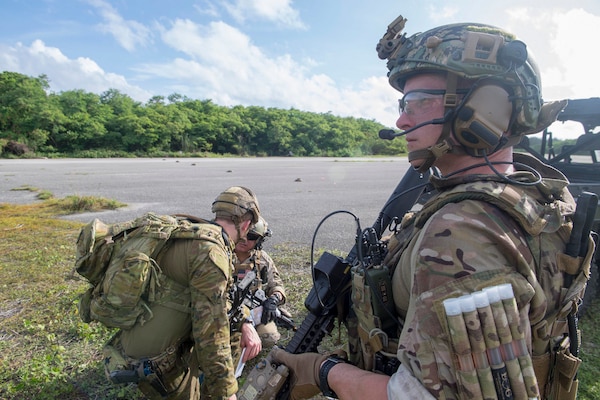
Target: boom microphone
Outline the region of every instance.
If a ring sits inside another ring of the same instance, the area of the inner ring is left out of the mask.
[[[391,140],[398,136],[405,134],[404,131],[399,132],[397,133],[392,129],[383,129],[379,131],[379,138],[387,140]]]
[[[453,110],[448,110],[443,118],[439,118],[430,120],[416,125],[409,129],[402,131],[397,132],[391,129],[383,129],[379,131],[379,136],[381,139],[392,140],[397,137],[405,135],[417,129],[430,124],[437,125],[446,123],[453,115]]]

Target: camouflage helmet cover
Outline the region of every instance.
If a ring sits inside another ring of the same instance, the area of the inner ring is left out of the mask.
[[[378,55],[382,59],[388,58],[388,76],[390,84],[399,91],[403,91],[406,80],[413,75],[421,73],[440,72],[452,73],[463,79],[474,80],[484,79],[495,82],[509,90],[515,102],[516,116],[512,130],[514,134],[526,134],[539,131],[539,123],[538,119],[542,105],[541,86],[538,68],[533,59],[528,53],[525,44],[517,39],[511,34],[493,26],[474,23],[460,23],[441,26],[409,37],[400,34],[406,20],[400,16],[388,26],[388,30],[377,46]]]
[[[241,217],[249,212],[252,214],[252,223],[255,224],[259,221],[260,215],[260,211],[258,201],[255,195],[250,189],[240,186],[233,186],[220,193],[212,204],[212,212],[218,217]]]

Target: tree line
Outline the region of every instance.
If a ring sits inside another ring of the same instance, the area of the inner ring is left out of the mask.
[[[81,90],[71,90],[58,93],[50,92],[47,76],[30,77],[19,73],[5,71],[0,74],[0,146],[3,156],[28,155],[53,157],[152,156],[175,154],[198,156],[209,154],[252,156],[337,156],[396,155],[406,153],[406,142],[403,137],[389,142],[378,138],[378,131],[387,127],[375,121],[360,118],[335,116],[330,113],[315,113],[292,109],[267,108],[256,106],[239,106],[228,107],[217,105],[209,99],[196,100],[175,93],[168,96],[155,96],[143,104],[113,88],[99,95]]]

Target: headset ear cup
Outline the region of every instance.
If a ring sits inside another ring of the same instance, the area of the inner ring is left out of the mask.
[[[509,93],[501,86],[489,84],[476,88],[459,109],[453,125],[455,137],[470,155],[480,156],[491,153],[499,143],[503,135],[508,129],[513,109],[512,104],[509,99]]]

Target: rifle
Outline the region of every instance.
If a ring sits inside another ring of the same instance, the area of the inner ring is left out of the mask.
[[[243,319],[247,318],[244,312],[244,308],[248,307],[251,311],[250,317],[255,325],[259,325],[262,313],[262,303],[267,299],[263,289],[259,289],[252,293],[251,288],[253,283],[257,276],[255,270],[249,270],[242,280],[233,285],[229,294],[233,304],[228,314],[228,316],[232,330],[235,331]],[[297,328],[293,320],[281,312],[278,307],[276,311],[277,316],[274,322],[277,326],[296,331]]]
[[[261,319],[262,315],[262,304],[267,298],[265,293],[263,289],[258,289],[252,294],[246,295],[245,303],[251,310],[252,321],[257,321],[256,325],[260,324]],[[274,321],[278,327],[282,327],[286,329],[296,331],[297,327],[294,322],[289,316],[284,314],[278,307],[276,310],[276,317]]]
[[[247,317],[244,312],[245,306],[244,300],[249,296],[251,296],[251,286],[256,277],[256,272],[252,270],[247,272],[243,279],[232,286],[229,296],[232,301],[232,306],[228,314],[228,319],[229,319],[232,332],[236,331],[242,321]]]
[[[381,247],[374,243],[374,237],[378,242],[383,233],[393,221],[397,221],[410,209],[420,196],[423,188],[428,182],[428,174],[422,174],[410,167],[384,205],[372,227],[357,237],[356,243],[344,260],[327,252],[323,253],[314,267],[314,284],[305,301],[305,306],[309,312],[289,343],[284,350],[296,354],[316,351],[323,338],[333,330],[335,318],[342,319],[337,310],[337,303],[349,295],[351,278],[350,269],[361,254],[370,254],[380,258]],[[288,399],[290,394],[288,381],[289,369],[284,365],[274,365],[271,351],[264,360],[259,361],[250,373],[237,395],[240,400]]]

